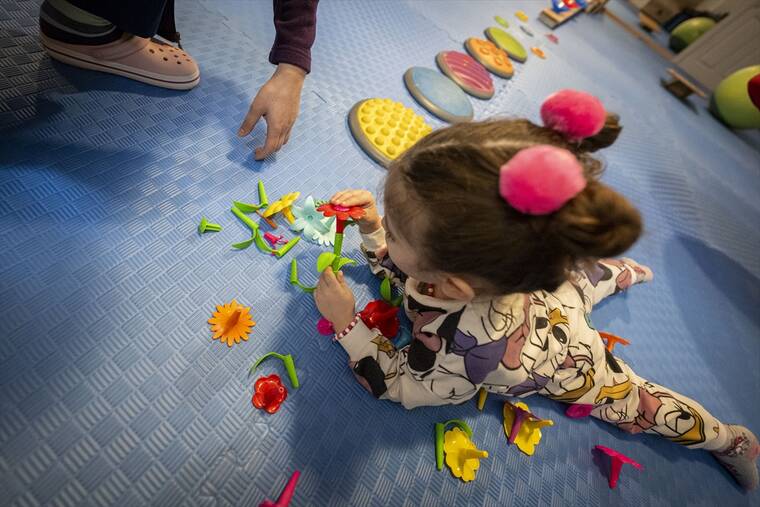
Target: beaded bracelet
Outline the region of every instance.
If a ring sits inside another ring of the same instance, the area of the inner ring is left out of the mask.
[[[354,318],[351,322],[345,329],[338,333],[333,337],[333,341],[337,341],[340,340],[348,334],[358,323],[360,319],[360,315],[357,313]]]

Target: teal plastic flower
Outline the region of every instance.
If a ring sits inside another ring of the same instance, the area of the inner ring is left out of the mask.
[[[291,230],[302,233],[302,236],[309,241],[325,246],[329,246],[333,245],[336,231],[336,226],[335,217],[325,218],[322,213],[316,210],[316,203],[312,196],[307,197],[302,206],[292,206],[292,212],[295,218],[294,222],[290,225]]]

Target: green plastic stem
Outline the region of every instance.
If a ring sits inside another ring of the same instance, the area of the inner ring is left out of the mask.
[[[444,433],[445,425],[442,423],[435,423],[435,444],[436,466],[438,471],[442,470],[444,461]]]
[[[258,184],[258,188],[260,207],[264,207],[268,206],[268,197],[266,193],[264,185],[262,180],[259,180]]]
[[[293,285],[299,287],[303,291],[307,293],[313,293],[316,287],[309,287],[304,285],[299,281],[298,276],[298,272],[297,263],[296,259],[292,259],[291,263],[290,274],[290,283]]]
[[[278,258],[282,257],[286,254],[302,239],[299,235],[291,240],[286,244],[279,249],[273,251]]]
[[[258,224],[251,219],[236,207],[233,206],[231,209],[232,212],[254,232],[258,231]]]
[[[274,352],[269,352],[256,361],[249,371],[249,376],[254,372],[263,361],[270,357],[276,357],[282,361],[286,369],[291,383],[294,388],[298,388],[300,386],[293,358],[291,354],[284,355]]]
[[[257,246],[262,252],[270,254],[274,252],[268,244],[263,238],[258,228],[255,232],[254,241]]]
[[[466,422],[460,419],[452,419],[442,423],[435,423],[435,444],[436,464],[437,470],[442,471],[444,459],[444,434],[447,427],[451,425],[457,426],[467,434],[468,438],[472,438],[472,430]]]
[[[343,233],[337,233],[336,232],[333,252],[334,252],[336,256],[340,256],[342,251],[343,237]]]

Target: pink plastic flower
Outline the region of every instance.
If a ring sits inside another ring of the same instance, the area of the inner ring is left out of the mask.
[[[596,449],[610,457],[611,463],[610,472],[608,480],[609,487],[612,489],[616,487],[619,477],[621,469],[623,464],[628,464],[639,470],[643,468],[643,466],[637,462],[623,454],[617,451],[601,445],[596,445],[595,448]]]
[[[595,407],[594,405],[590,404],[571,404],[566,410],[565,415],[570,418],[576,419],[588,417]]]
[[[336,333],[332,323],[323,317],[321,317],[317,323],[317,329],[320,334],[324,336],[328,336]]]

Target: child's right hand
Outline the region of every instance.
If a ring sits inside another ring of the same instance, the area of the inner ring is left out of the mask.
[[[374,197],[369,191],[349,189],[337,192],[331,199],[330,202],[337,205],[348,207],[359,206],[365,209],[365,216],[356,221],[362,234],[369,234],[378,230],[381,226],[381,218],[378,214]]]

